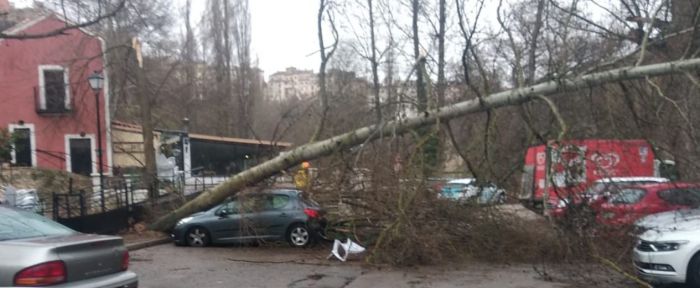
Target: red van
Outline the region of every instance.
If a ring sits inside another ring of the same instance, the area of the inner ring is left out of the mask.
[[[519,199],[529,206],[540,207],[545,200],[552,205],[556,205],[561,200],[580,195],[597,180],[615,177],[664,177],[672,179],[677,179],[671,175],[674,170],[672,161],[663,161],[656,159],[653,148],[646,140],[621,140],[585,139],[583,140],[569,140],[531,147],[526,152]]]

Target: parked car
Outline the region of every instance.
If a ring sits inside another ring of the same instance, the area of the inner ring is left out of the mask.
[[[639,277],[653,283],[687,283],[691,287],[700,287],[700,209],[680,210],[650,215],[639,220],[635,225],[645,231],[639,235],[633,253],[634,264]]]
[[[439,198],[455,200],[465,200],[477,196],[478,192],[478,188],[476,184],[476,178],[464,178],[452,180],[443,185],[438,196]]]
[[[439,193],[442,189],[449,181],[453,180],[453,178],[443,177],[429,177],[427,180],[429,189],[433,192],[435,193]]]
[[[669,179],[660,177],[612,177],[595,180],[585,191],[585,192],[579,195],[574,195],[565,199],[561,199],[558,203],[552,210],[550,215],[556,218],[565,216],[569,207],[574,206],[586,206],[589,210],[594,211],[598,210],[603,203],[607,202],[612,195],[617,194],[621,188],[633,185],[637,185],[655,183],[662,183],[669,182]]]
[[[611,226],[616,226],[631,225],[637,220],[648,215],[669,211],[694,208],[700,206],[700,184],[694,183],[667,182],[665,183],[659,183],[628,186],[620,189],[619,193],[610,197],[608,201],[602,204],[598,210],[597,219],[599,223]]]
[[[478,184],[475,178],[464,178],[448,181],[441,189],[438,198],[459,201],[463,201],[476,200],[477,203],[482,204],[497,204],[504,203],[506,199],[505,190],[499,188],[493,183]]]
[[[477,202],[480,204],[502,204],[506,202],[506,195],[505,190],[498,187],[492,183],[489,183],[479,186],[479,191],[477,197]]]
[[[324,217],[325,213],[317,203],[305,197],[301,191],[292,189],[273,189],[264,191],[235,196],[207,211],[196,213],[179,221],[173,231],[171,237],[176,245],[186,245],[200,247],[212,244],[241,243],[264,240],[269,241],[284,240],[294,247],[304,247],[312,243],[325,228],[326,221]]]
[[[136,274],[128,270],[129,262],[129,255],[121,237],[83,234],[36,214],[0,204],[0,287],[33,287],[40,286],[63,287],[103,287],[107,288],[118,287],[130,288],[139,286]]]

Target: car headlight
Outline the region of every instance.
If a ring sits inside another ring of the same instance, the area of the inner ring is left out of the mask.
[[[648,242],[647,246],[648,245],[650,249],[654,252],[662,252],[673,251],[677,250],[684,244],[688,243],[688,241],[664,241],[662,242]]]
[[[193,219],[193,217],[187,217],[183,218],[177,222],[176,226],[182,225],[185,224]]]
[[[566,208],[568,205],[568,201],[562,199],[561,201],[560,199],[556,206],[556,208]]]

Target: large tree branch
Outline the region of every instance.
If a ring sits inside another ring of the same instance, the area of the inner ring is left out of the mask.
[[[94,25],[105,19],[110,18],[116,15],[120,10],[124,8],[126,0],[121,0],[117,6],[113,10],[106,14],[98,14],[95,18],[88,21],[77,23],[69,23],[63,27],[53,30],[46,32],[33,34],[21,33],[12,33],[0,32],[0,39],[16,39],[20,40],[39,39],[52,37],[61,35],[65,35],[67,32],[71,30],[83,28]]]
[[[533,100],[540,95],[548,95],[557,94],[572,97],[576,93],[567,95],[560,93],[624,80],[641,79],[650,77],[700,69],[700,58],[635,67],[628,67],[601,72],[578,77],[545,82],[535,85],[501,92],[489,95],[481,100],[475,99],[461,102],[434,110],[425,111],[416,116],[394,121],[387,122],[382,125],[374,125],[365,127],[321,141],[307,144],[299,147],[237,174],[229,180],[206,192],[172,212],[158,219],[150,228],[158,230],[166,230],[172,227],[179,219],[206,208],[218,204],[241,189],[265,179],[278,172],[295,166],[302,162],[326,156],[378,138],[383,134],[393,133],[400,134],[428,125],[434,125],[438,120],[443,121],[473,113],[501,107],[514,105]]]

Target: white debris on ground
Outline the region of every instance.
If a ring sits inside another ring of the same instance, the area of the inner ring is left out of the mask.
[[[19,208],[25,210],[39,212],[41,211],[41,205],[39,197],[36,189],[17,189],[11,185],[6,186],[0,186],[0,203]]]

